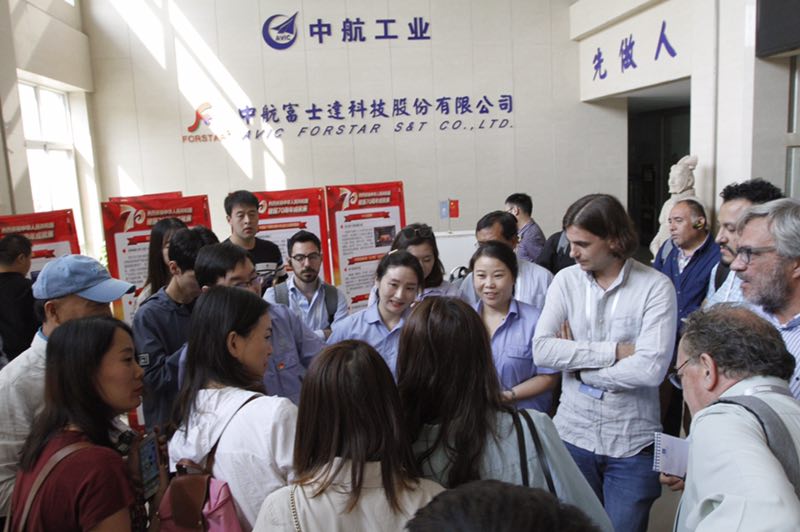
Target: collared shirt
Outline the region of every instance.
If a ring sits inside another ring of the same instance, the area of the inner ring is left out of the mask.
[[[669,366],[674,348],[677,313],[675,290],[668,278],[659,272],[628,258],[617,277],[607,290],[600,288],[591,272],[585,272],[577,265],[561,270],[548,291],[547,302],[537,325],[533,346],[534,360],[537,365],[564,370],[561,402],[554,421],[563,439],[574,445],[597,454],[618,458],[633,456],[653,442],[655,431],[661,430],[658,387],[662,382]],[[616,362],[615,351],[618,343],[634,343],[636,352],[631,356]],[[565,320],[569,321],[574,340],[559,339],[560,329]],[[584,383],[600,393],[590,393],[576,377],[576,369]]]
[[[729,404],[712,404],[696,414],[692,421],[686,483],[676,517],[675,530],[681,532],[696,531],[796,531],[800,522],[800,502],[782,466],[767,445],[763,429],[754,415],[741,406]],[[778,391],[786,388],[786,381],[773,377],[755,376],[740,381],[721,394],[721,398],[739,396],[750,393],[767,403],[784,423],[796,448],[800,450],[800,403]]]
[[[503,389],[507,390],[539,374],[558,374],[558,370],[536,366],[533,361],[532,350],[532,341],[540,312],[532,306],[512,299],[508,313],[491,337],[491,345],[494,364]],[[534,409],[548,413],[552,404],[552,389],[531,398],[517,400],[516,408]],[[475,310],[481,315],[483,301],[474,306]]]
[[[520,259],[532,262],[538,257],[545,243],[545,236],[537,223],[532,219],[527,223],[518,231],[519,243],[516,250],[517,255]]]
[[[672,246],[670,251],[662,261],[664,244],[653,262],[653,267],[668,276],[673,283],[677,296],[679,327],[681,320],[699,308],[705,296],[712,269],[719,262],[720,254],[719,248],[709,233],[701,246],[694,250],[693,254],[689,257],[684,268],[680,268],[682,250],[668,242]]]
[[[270,305],[268,311],[271,320],[273,352],[269,359],[263,382],[268,395],[289,398],[295,405],[299,404],[301,385],[307,369],[315,356],[323,349],[325,344],[294,314],[284,305]],[[178,384],[182,386],[185,375],[187,350],[185,343],[179,354]]]
[[[353,489],[351,461],[346,460],[326,490],[317,494],[321,482],[313,481],[307,485],[283,487],[269,495],[263,503],[253,530],[255,532],[296,531],[292,509],[296,512],[299,530],[337,532],[383,532],[404,530],[407,521],[413,517],[417,510],[423,507],[437,494],[444,489],[432,480],[422,479],[409,487],[398,487],[396,495],[401,511],[395,512],[389,504],[383,484],[380,462],[366,462],[362,471],[363,476],[358,502],[352,511],[344,512]],[[335,457],[332,467],[337,468],[343,459]],[[291,490],[294,490],[294,506],[289,504]]]
[[[719,289],[715,289],[715,278],[719,263],[711,271],[706,298],[703,308],[708,308],[719,303],[729,303],[740,304],[745,302],[744,296],[741,289],[741,279],[737,276],[735,271],[730,271]]]
[[[767,313],[760,306],[750,305],[749,308],[768,321],[779,330],[788,350],[794,357],[796,361],[796,366],[789,383],[789,387],[792,394],[795,398],[800,400],[800,314],[795,316],[785,324],[781,324],[779,320],[775,315]]]
[[[378,305],[372,305],[335,323],[331,334],[327,341],[327,345],[331,345],[340,341],[350,339],[361,340],[373,346],[388,365],[393,375],[396,376],[396,363],[400,332],[410,310],[407,310],[396,326],[390,331],[383,322],[379,314]]]
[[[0,515],[5,515],[12,493],[19,462],[19,454],[28,435],[34,418],[44,405],[45,370],[47,340],[40,330],[34,337],[30,347],[13,360],[0,371],[0,402],[3,406],[0,410]]]
[[[553,274],[546,269],[536,264],[518,258],[518,274],[514,288],[514,299],[531,305],[541,312],[544,306],[548,288],[553,279]],[[472,307],[480,300],[473,287],[473,274],[469,273],[464,279],[460,288],[460,297]]]
[[[331,328],[332,323],[330,322],[325,299],[325,292],[322,280],[317,279],[317,287],[310,302],[303,292],[298,289],[294,281],[295,277],[293,273],[286,282],[289,298],[289,309],[297,316],[322,340],[325,341],[324,329]],[[337,302],[336,311],[333,318],[334,323],[347,316],[348,312],[346,295],[337,287]],[[271,304],[277,304],[274,287],[269,287],[263,298]]]

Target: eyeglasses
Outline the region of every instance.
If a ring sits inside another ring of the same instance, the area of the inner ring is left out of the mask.
[[[669,373],[668,378],[671,384],[680,390],[683,390],[682,381],[682,375],[680,372],[686,364],[690,362],[693,357],[690,357],[682,364]]]
[[[238,288],[246,288],[257,287],[260,289],[264,281],[262,277],[258,276],[254,276],[254,277],[247,281],[240,282],[233,285],[233,287]]]
[[[301,254],[297,254],[291,257],[291,259],[299,263],[303,263],[306,259],[313,263],[321,259],[321,253],[314,252],[307,255]]]
[[[753,247],[749,246],[739,246],[736,251],[736,257],[741,258],[742,262],[746,265],[750,264],[753,256],[759,256],[770,252],[774,252],[777,250],[775,246]]]

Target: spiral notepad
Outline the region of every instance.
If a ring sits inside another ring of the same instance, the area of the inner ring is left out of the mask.
[[[671,436],[657,431],[655,434],[653,470],[674,476],[685,478],[687,469],[688,459],[689,441],[684,439]]]

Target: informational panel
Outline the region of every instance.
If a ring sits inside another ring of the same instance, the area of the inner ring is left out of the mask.
[[[284,264],[289,265],[287,243],[288,239],[299,230],[306,230],[318,236],[322,244],[323,263],[320,275],[325,279],[331,279],[330,270],[330,260],[327,255],[328,241],[328,232],[324,198],[324,192],[322,188],[306,188],[300,189],[254,193],[259,200],[259,224],[257,237],[268,240],[279,246],[284,258]]]
[[[147,198],[131,197],[101,204],[109,268],[112,275],[136,285],[136,291],[132,294],[125,295],[120,302],[115,303],[114,312],[117,317],[130,322],[133,316],[134,305],[136,298],[143,288],[147,275],[149,242],[152,226],[160,220],[173,217],[180,219],[189,226],[202,225],[210,228],[210,216],[207,195],[197,196],[162,198]]]
[[[46,263],[62,255],[79,254],[80,250],[73,213],[71,209],[7,216],[0,216],[0,235],[4,236],[9,234],[20,233],[32,241],[32,261],[30,276],[34,280]]]
[[[179,198],[183,196],[182,192],[178,191],[174,192],[171,192],[148,194],[131,197],[109,197],[108,202],[124,202],[131,199],[145,200],[162,199],[170,199]]]
[[[691,74],[692,21],[691,14],[691,3],[687,0],[668,0],[581,40],[579,44],[580,70],[580,95],[583,102],[614,94],[625,92],[687,77]]]
[[[326,187],[326,192],[333,257],[334,281],[347,295],[351,312],[365,307],[374,282],[377,263],[390,248],[396,234],[405,224],[405,207],[402,181],[383,183]]]

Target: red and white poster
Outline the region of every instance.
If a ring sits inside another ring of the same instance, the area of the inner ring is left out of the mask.
[[[136,292],[123,296],[121,303],[115,303],[114,312],[117,317],[131,322],[136,298],[143,288],[147,276],[149,241],[152,226],[161,219],[174,217],[181,220],[189,226],[203,225],[210,228],[211,224],[207,196],[201,196],[146,198],[133,197],[127,198],[120,198],[116,201],[105,202],[101,204],[109,270],[113,276],[127,281],[136,285]]]
[[[0,216],[0,235],[4,236],[8,234],[18,233],[23,235],[32,241],[32,261],[30,276],[34,280],[46,263],[60,256],[71,254],[79,254],[80,250],[77,231],[72,209],[16,215]]]
[[[333,257],[334,283],[346,293],[351,312],[366,307],[370,291],[374,283],[375,272],[378,262],[390,248],[396,234],[405,224],[404,196],[402,182],[383,183],[326,187],[326,192]]]
[[[280,191],[254,192],[259,201],[259,225],[256,237],[268,240],[276,244],[280,249],[284,258],[284,264],[289,265],[287,243],[288,239],[299,230],[306,230],[318,236],[322,244],[323,263],[320,275],[326,280],[331,278],[330,271],[330,262],[327,251],[328,239],[328,231],[325,210],[323,188],[306,188]]]
[[[181,198],[183,193],[179,191],[169,192],[148,194],[137,196],[113,197],[109,197],[108,202],[124,202],[131,199],[142,200],[164,199],[168,199]]]

